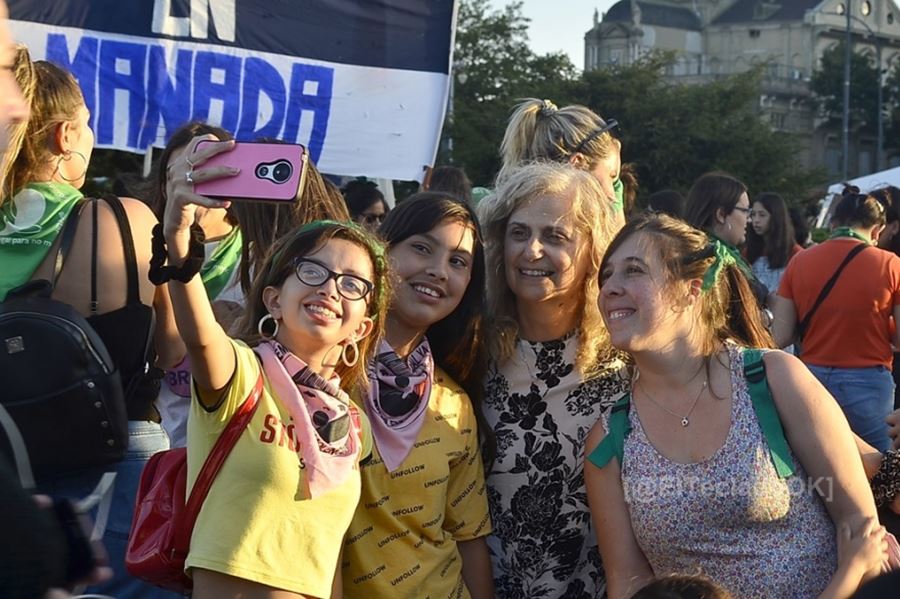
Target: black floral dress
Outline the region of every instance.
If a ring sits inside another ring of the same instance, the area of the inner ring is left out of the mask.
[[[626,390],[627,382],[615,367],[608,374],[584,382],[574,366],[578,336],[571,335],[561,340],[538,343],[519,341],[515,354],[503,367],[491,366],[486,383],[485,413],[497,437],[497,458],[487,481],[494,533],[487,539],[492,557],[496,594],[499,599],[542,598],[593,599],[605,593],[605,578],[590,517],[583,475],[584,443],[589,430]]]

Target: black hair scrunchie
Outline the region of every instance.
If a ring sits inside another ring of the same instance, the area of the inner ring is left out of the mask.
[[[150,262],[149,279],[156,287],[171,280],[175,280],[184,283],[188,282],[199,273],[204,261],[205,255],[204,249],[205,235],[201,227],[196,224],[190,226],[190,239],[188,255],[180,267],[165,265],[167,258],[167,249],[162,229],[162,224],[156,224],[152,231],[152,254]]]

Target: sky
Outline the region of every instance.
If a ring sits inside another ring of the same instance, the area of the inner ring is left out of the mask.
[[[532,49],[539,54],[562,50],[568,54],[574,65],[580,70],[584,68],[584,34],[591,28],[594,9],[599,9],[601,16],[617,0],[523,0],[523,14],[531,20],[529,35]],[[510,0],[491,0],[491,5],[499,9],[508,4]]]

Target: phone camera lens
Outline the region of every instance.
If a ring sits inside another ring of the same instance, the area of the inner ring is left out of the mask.
[[[278,183],[283,183],[287,181],[291,176],[292,171],[290,163],[285,162],[280,162],[274,166],[273,176],[274,180]]]
[[[268,166],[262,165],[261,165],[257,167],[257,176],[260,177],[264,178],[268,176],[269,169]]]

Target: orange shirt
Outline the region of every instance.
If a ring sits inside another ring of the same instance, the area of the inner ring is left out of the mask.
[[[858,368],[882,365],[892,368],[891,334],[893,307],[900,304],[900,259],[896,255],[873,246],[862,251],[846,266],[829,294],[813,317],[803,338],[801,360],[813,365],[847,368]],[[798,322],[802,321],[826,284],[851,249],[861,242],[851,238],[839,237],[797,253],[789,262],[777,294],[793,301],[796,308]]]

